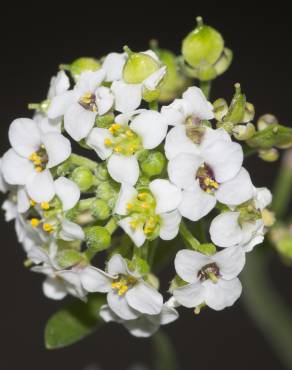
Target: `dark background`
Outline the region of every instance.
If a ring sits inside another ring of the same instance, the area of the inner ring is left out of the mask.
[[[127,44],[134,50],[146,50],[150,38],[158,38],[161,46],[179,52],[181,39],[194,27],[196,16],[202,15],[207,23],[221,31],[229,47],[234,51],[234,62],[230,70],[215,82],[211,97],[231,97],[234,83],[240,82],[250,101],[255,104],[258,115],[272,111],[285,125],[292,125],[291,114],[291,94],[290,90],[292,61],[291,46],[291,24],[289,10],[279,2],[274,3],[272,9],[245,3],[240,7],[236,3],[231,7],[218,2],[208,2],[203,6],[180,1],[173,4],[160,2],[161,8],[148,2],[137,2],[133,5],[109,3],[103,7],[100,2],[84,1],[68,4],[66,11],[47,3],[39,3],[30,8],[27,3],[25,10],[15,3],[2,16],[1,26],[0,89],[1,154],[8,149],[7,130],[10,123],[14,118],[31,115],[26,109],[27,103],[40,101],[45,97],[50,77],[56,72],[58,64],[69,62],[80,56],[100,56],[112,51],[120,51],[123,45]],[[59,307],[59,303],[47,300],[41,293],[41,278],[22,267],[24,255],[16,240],[12,224],[5,224],[1,215],[1,264],[0,333],[1,343],[0,368],[10,370],[84,369],[87,364],[97,363],[105,370],[124,370],[133,362],[151,363],[151,342],[130,337],[122,328],[112,325],[105,326],[96,334],[71,348],[50,352],[43,348],[43,327],[50,315]],[[166,328],[172,339],[177,351],[182,370],[201,369],[235,370],[260,368],[265,370],[284,369],[279,360],[248,316],[242,304],[238,302],[234,307],[218,313],[208,310],[195,318],[190,311],[185,310],[177,322]],[[281,264],[276,257],[271,270],[276,286],[292,309],[291,289],[292,271]],[[255,158],[246,163],[257,186],[272,185],[277,169],[277,164],[266,164]]]

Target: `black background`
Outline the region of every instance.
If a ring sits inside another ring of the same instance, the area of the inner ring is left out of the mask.
[[[22,9],[15,2],[7,12],[2,12],[1,21],[0,93],[1,153],[8,149],[7,128],[14,118],[30,115],[26,108],[28,102],[37,102],[45,97],[50,77],[56,72],[58,64],[69,62],[80,56],[100,56],[112,51],[120,51],[123,45],[127,44],[134,50],[146,50],[150,38],[158,38],[161,46],[179,52],[181,39],[193,28],[196,16],[202,15],[207,23],[221,31],[229,47],[234,51],[235,60],[229,71],[215,82],[211,98],[232,96],[234,82],[240,82],[249,100],[255,104],[258,115],[272,111],[285,125],[292,125],[291,112],[291,93],[290,89],[292,61],[291,44],[291,23],[288,9],[277,1],[271,9],[257,4],[226,5],[221,2],[210,2],[199,5],[180,1],[172,4],[160,2],[155,4],[136,1],[133,5],[85,1],[77,3],[70,2],[65,10],[46,2]],[[44,349],[43,340],[43,325],[48,318],[60,305],[48,300],[42,296],[40,276],[31,273],[22,266],[24,255],[16,240],[12,224],[5,224],[1,216],[1,236],[0,293],[1,327],[0,368],[10,370],[85,369],[87,364],[97,363],[105,370],[124,370],[133,362],[151,363],[151,342],[130,337],[122,328],[113,325],[105,326],[96,334],[71,348],[51,352]],[[180,320],[166,329],[173,341],[177,351],[182,370],[201,369],[283,369],[281,363],[248,316],[239,301],[234,307],[219,313],[208,310],[196,318],[188,311],[183,311]],[[272,185],[277,169],[277,164],[266,164],[255,158],[246,163],[257,186]],[[292,271],[280,263],[276,257],[271,270],[275,283],[292,310],[291,288]]]

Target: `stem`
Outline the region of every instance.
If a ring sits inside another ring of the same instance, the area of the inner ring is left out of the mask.
[[[114,233],[118,226],[117,221],[113,216],[107,223],[105,226],[105,227],[110,234],[112,235]]]
[[[99,164],[89,159],[79,155],[75,154],[71,154],[70,159],[70,163],[75,165],[78,166],[83,166],[87,167],[87,168],[92,170],[96,170]]]
[[[158,103],[155,99],[154,101],[149,102],[149,108],[152,110],[158,111]]]
[[[184,221],[182,221],[180,227],[179,231],[186,245],[190,248],[198,251],[199,249],[200,251],[200,243],[192,234],[188,229]]]
[[[247,158],[257,153],[257,149],[250,147],[246,145],[244,145],[243,148],[244,153],[244,157]]]
[[[178,370],[179,368],[176,356],[176,351],[168,336],[160,329],[153,337],[152,341],[153,345],[153,349],[154,367],[155,370]]]
[[[276,181],[274,190],[272,207],[277,217],[277,218],[281,218],[285,213],[287,209],[291,197],[292,189],[292,148],[291,150],[286,151],[284,155],[279,173]]]
[[[200,87],[204,94],[207,100],[208,98],[209,100],[211,89],[211,81],[200,81]]]
[[[159,241],[158,237],[157,239],[151,242],[149,242],[148,249],[149,247],[148,256],[148,262],[151,267],[153,265],[153,263],[155,256],[158,244],[158,239]]]
[[[271,346],[279,356],[279,358],[288,369],[292,369],[292,353],[291,349],[292,337],[292,317],[289,309],[282,300],[281,296],[277,292],[273,287],[273,284],[269,277],[268,267],[269,257],[265,254],[255,251],[248,259],[245,270],[242,275],[244,288],[243,300],[245,307]]]

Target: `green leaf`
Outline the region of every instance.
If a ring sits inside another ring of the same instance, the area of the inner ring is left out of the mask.
[[[73,344],[77,342],[90,334],[100,326],[101,326],[103,322],[98,315],[99,308],[105,303],[105,296],[95,294],[89,296],[87,303],[77,300],[75,300],[66,305],[51,317],[47,323],[45,330],[45,345],[47,349],[56,349],[65,347]]]
[[[265,129],[256,133],[252,138],[247,141],[247,143],[250,147],[262,149],[269,149],[273,147],[282,148],[287,148],[292,146],[292,128],[287,127],[277,124],[271,124]]]

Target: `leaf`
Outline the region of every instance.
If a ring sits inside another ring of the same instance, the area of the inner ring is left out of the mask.
[[[77,342],[90,334],[100,326],[101,326],[103,322],[98,315],[99,308],[105,303],[105,299],[104,295],[99,295],[95,294],[89,296],[87,303],[77,300],[75,300],[66,305],[51,317],[47,323],[45,330],[45,345],[47,349],[56,349],[65,347],[73,344]]]
[[[265,129],[256,133],[252,138],[247,141],[247,143],[250,147],[262,149],[269,149],[273,147],[282,148],[287,148],[292,146],[292,128],[287,127],[277,124],[272,124]]]

